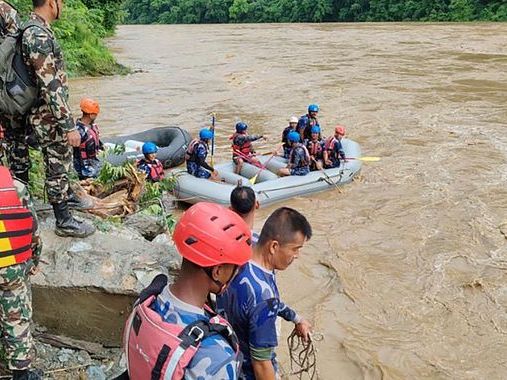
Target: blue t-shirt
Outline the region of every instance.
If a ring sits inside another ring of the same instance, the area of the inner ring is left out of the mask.
[[[274,271],[269,271],[250,261],[244,265],[223,294],[217,297],[217,309],[231,324],[238,337],[241,351],[244,357],[242,371],[245,379],[255,379],[251,361],[250,348],[273,348],[271,360],[276,371],[277,365],[274,350],[278,346],[276,326],[276,317],[280,316],[286,320],[295,322],[299,318],[295,312],[284,304],[280,299]]]
[[[203,340],[199,348],[186,369],[184,379],[189,380],[207,380],[215,379],[234,380],[238,378],[240,363],[234,351],[226,340],[220,335],[211,335]],[[166,322],[175,323],[183,327],[197,320],[202,320],[209,321],[209,317],[204,310],[189,304],[185,303],[174,296],[170,291],[167,285],[157,297],[152,307]]]

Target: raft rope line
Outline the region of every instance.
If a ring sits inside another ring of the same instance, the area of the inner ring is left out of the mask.
[[[317,334],[314,336],[310,335],[308,340],[306,342],[296,334],[296,330],[293,330],[287,339],[288,349],[289,347],[290,367],[291,371],[289,376],[296,376],[301,380],[305,374],[311,380],[318,379],[316,349],[313,342],[322,339],[322,334]]]

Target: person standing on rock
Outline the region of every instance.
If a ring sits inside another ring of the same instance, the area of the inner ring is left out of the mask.
[[[40,239],[36,214],[24,183],[12,177],[8,169],[4,166],[0,166],[0,226],[0,326],[6,360],[15,380],[35,380],[42,379],[42,371],[29,369],[34,357],[33,339],[30,328],[32,314],[31,293],[29,276],[37,273],[42,244]]]
[[[245,264],[251,258],[251,236],[249,227],[236,213],[222,206],[211,203],[201,202],[186,210],[175,228],[173,239],[177,248],[183,259],[179,274],[173,284],[168,285],[166,275],[158,275],[148,288],[141,292],[139,300],[126,324],[124,340],[128,367],[128,378],[125,373],[119,379],[143,380],[148,379],[209,379],[234,380],[238,378],[241,364],[238,341],[229,323],[212,311],[206,304],[209,293],[220,294],[234,278],[240,266]]]
[[[93,233],[95,229],[92,225],[76,219],[70,214],[67,202],[70,189],[68,175],[72,162],[72,147],[80,147],[81,137],[75,126],[68,102],[68,87],[62,51],[50,27],[51,23],[60,18],[63,5],[63,0],[32,0],[34,9],[26,23],[22,25],[21,48],[23,59],[38,90],[39,98],[26,117],[27,124],[31,127],[42,151],[44,159],[46,179],[45,184],[49,201],[53,208],[56,219],[56,234],[60,236],[85,237]],[[28,151],[25,144],[23,149],[17,149],[17,155],[10,154],[9,161],[16,175],[27,182],[29,164]],[[10,152],[17,146],[23,147],[28,129],[26,124],[12,132],[14,126],[6,123],[6,137]],[[28,162],[24,167],[25,171],[18,174],[17,167],[21,167],[23,162]]]

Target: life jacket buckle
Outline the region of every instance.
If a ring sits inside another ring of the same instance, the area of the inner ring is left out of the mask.
[[[188,337],[189,336],[195,337],[195,342],[198,342],[202,340],[204,336],[205,333],[204,332],[201,328],[197,326],[193,326],[188,333]]]

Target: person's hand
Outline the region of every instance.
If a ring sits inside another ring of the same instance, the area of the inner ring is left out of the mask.
[[[310,334],[312,329],[312,326],[310,322],[305,319],[303,319],[303,320],[295,325],[295,329],[297,336],[301,337],[306,343],[310,338]]]
[[[327,159],[329,160],[325,160],[325,164],[328,165],[332,165],[332,164],[331,160]]]
[[[67,140],[70,146],[75,147],[79,147],[81,143],[81,137],[78,131],[77,130],[73,130],[69,132],[67,132]]]

